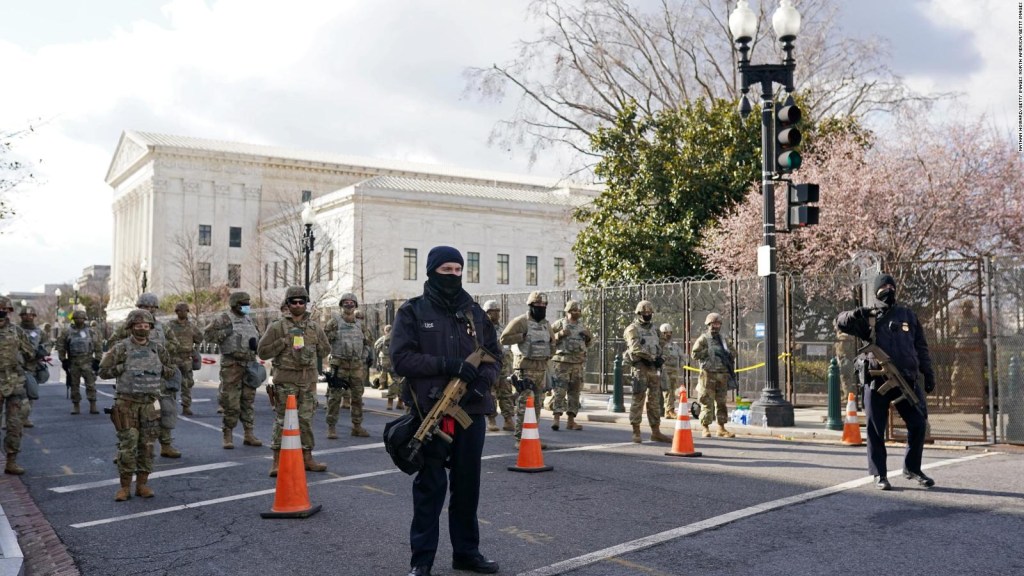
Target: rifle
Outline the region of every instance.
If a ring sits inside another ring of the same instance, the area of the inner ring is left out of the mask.
[[[888,355],[873,342],[869,342],[857,350],[859,354],[871,353],[881,369],[875,370],[866,365],[867,372],[871,378],[886,377],[884,383],[878,386],[875,391],[884,395],[896,388],[900,393],[899,397],[893,400],[894,403],[908,401],[921,415],[925,415],[924,408],[914,389],[907,381]]]
[[[272,408],[276,409],[277,405],[276,386],[269,382],[266,386],[266,391],[268,395],[269,401]]]
[[[727,370],[728,378],[727,388],[739,391],[738,380],[735,372],[734,359],[732,354],[722,349],[721,353],[715,352]]]

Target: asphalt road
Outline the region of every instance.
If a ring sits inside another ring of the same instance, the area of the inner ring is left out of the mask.
[[[628,426],[585,422],[584,431],[552,431],[545,415],[540,428],[551,473],[523,474],[506,471],[517,458],[509,432],[488,435],[480,511],[482,552],[500,562],[503,574],[645,575],[886,573],[891,574],[1021,574],[1024,564],[1016,548],[1024,529],[1024,457],[981,449],[927,449],[924,463],[938,485],[927,491],[892,473],[893,491],[875,491],[866,475],[863,448],[765,438],[696,439],[702,458],[666,458],[664,444],[630,444]],[[156,457],[155,498],[116,503],[115,431],[106,414],[70,416],[63,385],[45,384],[32,416],[37,427],[26,430],[20,460],[28,470],[22,481],[85,575],[406,574],[412,479],[393,468],[379,441],[384,425],[391,417],[377,391],[367,390],[366,439],[348,437],[346,425],[340,440],[327,440],[323,409],[316,414],[317,458],[329,465],[328,473],[306,473],[311,501],[324,507],[320,513],[303,520],[268,520],[259,516],[272,505],[275,481],[267,476],[271,450],[241,446],[241,427],[234,451],[221,449],[215,384],[205,383],[196,388],[195,416],[179,420],[175,443],[185,455],[179,460]],[[273,414],[262,388],[257,397],[257,435],[268,445]],[[442,520],[442,541],[434,573],[452,574],[446,524]],[[901,449],[890,449],[890,468],[899,472]],[[111,386],[103,384],[100,406],[111,405]]]

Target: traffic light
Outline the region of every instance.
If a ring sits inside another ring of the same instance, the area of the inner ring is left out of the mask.
[[[776,117],[776,170],[779,175],[784,175],[800,168],[802,161],[800,153],[795,149],[802,141],[802,135],[796,125],[800,122],[803,113],[794,103],[792,97],[788,97],[784,105],[777,110]]]
[[[819,223],[819,207],[809,205],[819,202],[819,186],[815,184],[790,184],[788,197],[787,228],[812,226]]]

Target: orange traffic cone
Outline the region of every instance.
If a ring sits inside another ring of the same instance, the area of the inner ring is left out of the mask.
[[[553,470],[553,466],[544,466],[533,395],[531,392],[527,398],[524,420],[519,444],[520,449],[516,465],[507,467],[510,471],[534,473]]]
[[[279,463],[274,503],[271,511],[261,513],[262,518],[306,518],[320,511],[321,505],[311,506],[308,494],[298,420],[296,399],[294,395],[288,395],[286,403],[286,407],[280,447]]]
[[[847,411],[847,415],[844,424],[842,443],[846,445],[855,446],[861,446],[864,444],[861,436],[857,412],[857,408],[855,395],[852,391],[848,396]]]
[[[675,432],[671,451],[665,453],[665,455],[683,457],[700,457],[702,453],[694,450],[694,447],[689,416],[685,408],[688,404],[686,389],[684,387],[680,393],[680,408],[676,422]]]

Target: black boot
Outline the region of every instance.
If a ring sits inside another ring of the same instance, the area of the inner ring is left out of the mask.
[[[903,469],[903,476],[908,479],[916,480],[920,486],[929,488],[935,485],[934,480],[927,476],[921,472],[912,472],[907,469]]]
[[[885,491],[890,490],[891,486],[886,476],[882,475],[880,476],[874,476],[875,481],[874,486],[878,489]]]

